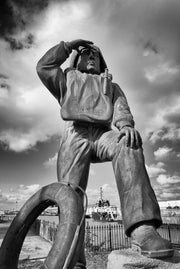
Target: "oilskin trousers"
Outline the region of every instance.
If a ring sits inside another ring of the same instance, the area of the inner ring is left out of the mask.
[[[121,209],[126,235],[129,236],[134,226],[141,222],[148,221],[153,221],[155,227],[159,227],[162,223],[159,206],[156,197],[152,188],[150,182],[145,166],[143,151],[142,147],[137,149],[134,149],[126,146],[125,137],[122,137],[119,142],[119,131],[110,129],[109,127],[97,124],[74,122],[67,122],[65,128],[63,136],[61,140],[60,148],[58,157],[57,168],[58,180],[75,184],[79,186],[85,190],[87,185],[90,165],[91,162],[99,162],[112,161],[113,168],[115,176],[121,204]],[[79,258],[79,262],[85,263],[85,259],[83,249]],[[82,269],[86,267],[78,267]]]

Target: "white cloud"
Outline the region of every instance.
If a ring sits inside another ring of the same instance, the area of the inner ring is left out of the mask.
[[[5,101],[7,100],[8,96],[8,92],[6,88],[0,88],[0,105],[2,106]]]
[[[35,43],[28,49],[10,51],[6,42],[0,40],[1,52],[1,73],[7,76],[5,82],[9,84],[10,89],[0,91],[0,118],[1,122],[0,133],[0,140],[6,144],[8,148],[17,152],[33,148],[39,141],[44,142],[61,132],[63,123],[60,119],[58,103],[38,79],[35,70],[36,64],[40,57],[51,47],[61,40],[68,41],[78,38],[90,39],[96,43],[102,50],[110,71],[113,75],[114,79],[123,89],[127,97],[131,110],[135,117],[136,125],[143,135],[151,133],[150,141],[155,143],[159,140],[176,140],[180,138],[180,130],[177,119],[180,101],[179,92],[179,75],[178,71],[179,61],[179,26],[180,18],[178,1],[141,1],[140,5],[132,1],[100,1],[60,1],[49,5],[40,15],[34,13],[33,22],[26,30],[33,33]],[[152,165],[148,168],[152,176],[163,174],[164,168],[157,165]],[[145,46],[151,36],[152,41],[146,53],[147,57],[142,56]],[[163,153],[156,151],[157,161],[162,159]],[[115,194],[116,186],[107,193]],[[49,165],[55,161],[52,156]],[[23,36],[25,33],[19,33],[17,37]],[[92,169],[89,173],[95,175]],[[98,190],[93,192],[99,194]],[[164,157],[168,155],[164,153]]]
[[[99,193],[100,193],[98,189],[92,188],[87,188],[88,203],[88,204],[95,203],[96,203],[99,197]]]
[[[150,142],[152,142],[154,145],[158,140],[162,139],[163,134],[163,130],[159,129],[154,131],[153,132],[150,136],[150,140],[149,138]]]
[[[166,191],[162,193],[161,192],[160,199],[162,200],[175,199],[176,196],[175,195],[173,192],[168,192],[168,190]]]
[[[168,128],[166,132],[161,136],[161,140],[169,140],[171,141],[180,139],[180,128],[171,127],[169,128]]]
[[[24,195],[30,196],[31,195],[37,191],[40,187],[40,186],[39,184],[35,184],[26,186],[22,184],[19,186],[19,190],[18,191],[22,193]]]
[[[159,147],[154,153],[154,157],[155,155],[156,160],[160,161],[170,159],[174,153],[172,149],[165,146],[163,147]]]
[[[4,126],[0,126],[0,141],[5,144],[7,149],[17,152],[25,151],[36,146],[37,142],[45,142],[53,136],[59,135],[64,126],[59,113],[59,106],[57,101],[49,92],[39,79],[36,73],[36,63],[45,52],[51,47],[56,44],[61,40],[69,40],[69,33],[71,39],[79,37],[78,31],[64,31],[64,29],[71,29],[73,25],[77,25],[76,29],[82,28],[81,22],[89,16],[89,2],[77,2],[71,1],[66,3],[64,2],[59,3],[51,2],[41,18],[34,18],[37,24],[35,28],[33,23],[27,30],[32,31],[36,41],[31,48],[22,50],[12,51],[7,48],[7,43],[2,40],[0,42],[2,52],[1,57],[1,73],[6,75],[1,77],[1,82],[6,82],[11,90],[1,89],[0,93],[1,98],[0,103],[0,113],[3,117]],[[26,34],[24,32],[18,32],[15,37],[19,38]]]
[[[15,88],[14,91],[9,93],[9,98],[6,103],[0,106],[0,110],[3,115],[6,114],[3,119],[4,125],[2,124],[0,128],[0,141],[4,143],[8,149],[18,152],[25,151],[35,146],[39,142],[44,142],[50,139],[53,135],[59,136],[63,127],[63,122],[60,117],[59,112],[59,107],[57,101],[49,95],[49,92],[41,86],[43,88],[40,90],[36,89],[30,90],[28,87],[25,92],[25,90],[20,90]]]
[[[149,166],[146,165],[147,171],[151,179],[152,178],[158,176],[158,175],[166,172],[166,169],[162,168],[164,167],[164,163],[160,162],[156,163],[158,164],[153,164]]]
[[[49,158],[48,160],[44,162],[44,166],[47,168],[52,168],[56,167],[58,154],[57,152],[53,157]]]
[[[148,81],[152,82],[163,83],[164,85],[165,81],[169,81],[175,75],[179,72],[179,69],[176,67],[172,67],[167,63],[162,63],[164,64],[159,64],[159,66],[149,68],[145,69],[145,76],[148,80]]]
[[[80,33],[82,26],[83,21],[87,22],[86,21],[90,15],[90,4],[87,2],[80,2],[69,1],[71,2],[64,3],[58,4],[60,3],[52,3],[46,11],[44,18],[40,20],[38,26],[35,30],[36,40],[37,44],[40,46],[41,50],[48,48],[56,43],[61,40],[68,40],[73,38],[79,38]],[[68,29],[68,31],[64,31],[64,29]]]
[[[162,174],[157,177],[157,182],[162,185],[169,184],[180,183],[180,177],[176,175],[171,176],[164,174]]]
[[[123,1],[115,1],[113,4],[108,1],[76,1],[56,2],[52,1],[40,16],[34,13],[33,24],[28,24],[27,31],[33,32],[35,42],[30,49],[26,49],[13,52],[7,49],[7,43],[2,41],[0,45],[2,49],[1,71],[9,76],[12,90],[10,95],[7,96],[7,92],[3,90],[1,94],[6,100],[10,99],[6,106],[12,108],[8,110],[17,126],[21,124],[22,129],[12,128],[17,132],[13,141],[12,135],[8,130],[12,127],[8,121],[8,128],[2,130],[2,140],[7,144],[10,149],[17,151],[21,151],[35,146],[38,141],[45,141],[51,136],[58,133],[62,128],[62,122],[59,123],[59,108],[57,103],[53,99],[37,77],[35,71],[35,67],[38,60],[50,47],[56,44],[61,40],[69,41],[78,38],[91,39],[100,46],[105,53],[105,58],[108,59],[108,64],[113,71],[113,74],[127,91],[129,97],[136,115],[139,115],[139,107],[141,106],[141,111],[146,111],[147,103],[141,100],[144,96],[148,99],[149,90],[153,90],[153,108],[149,107],[150,111],[154,111],[158,115],[163,106],[154,109],[154,103],[157,103],[161,96],[156,94],[154,90],[148,88],[147,81],[144,85],[144,70],[149,70],[156,79],[163,75],[163,83],[165,75],[170,74],[173,78],[178,68],[165,58],[157,65],[153,63],[146,62],[138,56],[140,48],[149,37],[149,32],[153,39],[153,44],[156,43],[158,35],[155,26],[161,27],[156,24],[156,16],[150,17],[144,16],[137,5],[133,4],[127,4]],[[152,124],[148,130],[154,131],[166,122],[162,120],[163,114],[157,120],[149,113],[147,108],[147,113],[140,113],[141,114],[137,122],[143,125],[141,128],[144,134],[145,125],[149,127],[150,117],[153,117]],[[154,9],[154,5],[146,3],[142,5],[145,10]],[[161,25],[163,38],[165,38],[167,33],[164,25]],[[28,130],[24,131],[25,124],[31,117],[31,122],[28,126]],[[157,3],[157,6],[164,22],[163,11]],[[137,110],[134,98],[134,91],[138,97]],[[13,116],[17,111],[19,108],[19,120]],[[23,33],[18,33],[17,36],[23,35]],[[101,20],[99,20],[99,11],[101,16]],[[156,71],[154,66],[159,66]],[[68,32],[63,30],[68,28]],[[141,94],[137,91],[141,89]]]
[[[34,147],[37,143],[38,142],[44,142],[50,139],[55,133],[43,133],[43,129],[40,128],[40,125],[39,128],[33,128],[24,133],[20,130],[16,130],[10,129],[3,131],[0,134],[0,141],[4,144],[6,149],[9,149],[16,152],[20,152],[28,150]],[[46,129],[47,129],[45,125],[44,131]],[[60,135],[60,130],[59,133]]]
[[[154,145],[157,141],[166,141],[164,140],[171,141],[175,141],[180,139],[180,128],[175,127],[171,126],[170,126],[168,127],[167,127],[163,129],[158,129],[154,131],[153,132],[150,136],[150,143],[151,141]]]
[[[20,185],[16,188],[12,190],[11,188],[9,191],[3,192],[0,193],[0,204],[3,205],[4,208],[8,207],[8,204],[10,204],[14,205],[14,207],[18,205],[18,208],[22,206],[32,195],[40,189],[40,185],[38,184],[35,184],[31,185],[27,185],[29,186],[21,185]]]
[[[16,152],[20,152],[31,148],[36,145],[37,139],[37,138],[34,133],[30,134],[24,134],[14,130],[7,130],[0,133],[0,139],[4,144],[8,145],[8,148]]]
[[[146,135],[149,136],[149,140],[154,144],[159,140],[165,141],[163,140],[174,141],[175,141],[180,139],[180,123],[179,119],[180,115],[180,109],[179,105],[180,101],[180,97],[178,96],[174,97],[172,94],[172,98],[166,99],[166,98],[162,96],[162,100],[159,100],[154,108],[155,113],[156,112],[150,120],[146,129]]]

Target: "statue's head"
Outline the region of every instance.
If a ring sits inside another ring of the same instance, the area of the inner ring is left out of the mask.
[[[94,74],[99,74],[104,72],[107,66],[101,52],[99,48],[93,45],[92,45],[87,48],[84,47],[79,49],[78,51],[74,51],[71,58],[71,62],[70,66],[73,67],[77,68],[79,71]]]

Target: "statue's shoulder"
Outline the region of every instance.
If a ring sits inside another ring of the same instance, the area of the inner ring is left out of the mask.
[[[125,97],[125,95],[123,91],[120,86],[116,83],[112,82],[112,84],[113,92],[114,96],[121,96]]]
[[[122,91],[121,87],[119,86],[120,85],[114,82],[112,82],[112,84],[113,90],[118,91]]]

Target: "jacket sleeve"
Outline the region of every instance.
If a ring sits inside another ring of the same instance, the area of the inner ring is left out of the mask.
[[[44,56],[38,61],[36,69],[39,77],[43,83],[58,101],[61,103],[61,102],[66,90],[66,81],[64,73],[60,67],[60,65],[64,63],[67,58],[68,58],[71,51],[64,41],[61,41],[60,44],[56,45],[46,52]]]
[[[134,127],[135,124],[130,109],[128,105],[127,100],[123,92],[119,86],[117,84],[113,83],[113,100],[112,98],[114,108],[113,115],[113,125],[117,127],[119,130],[126,126]]]

